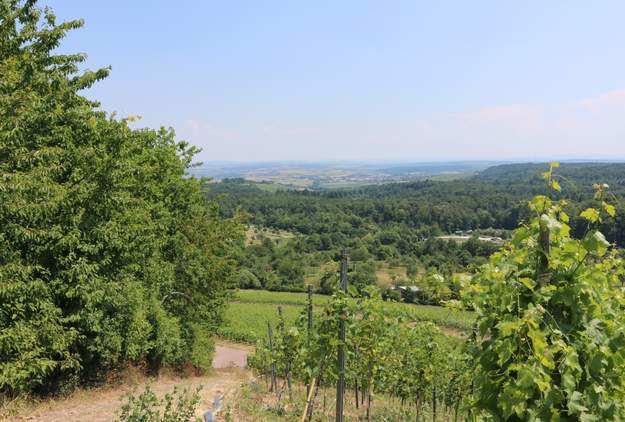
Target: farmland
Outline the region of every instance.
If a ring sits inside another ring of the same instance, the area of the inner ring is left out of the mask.
[[[249,181],[259,182],[259,188],[266,191],[273,192],[277,190],[330,189],[355,188],[369,185],[393,182],[402,182],[427,179],[445,181],[467,178],[497,162],[475,161],[461,162],[430,163],[372,162],[318,162],[314,163],[308,162],[229,163],[217,162],[206,162],[192,170],[193,174],[199,176],[208,176],[216,179],[243,178]]]
[[[286,324],[291,325],[304,308],[307,296],[305,293],[275,292],[256,290],[239,290],[225,313],[225,324],[218,329],[218,335],[234,341],[253,342],[266,336],[268,320],[275,326],[278,321],[277,307],[281,306]],[[422,321],[429,321],[441,327],[462,331],[470,330],[475,317],[469,312],[452,310],[437,306],[417,305],[394,302],[387,302],[383,305],[394,315],[403,316],[409,321],[417,322]],[[313,301],[316,309],[329,301],[330,296],[314,294]]]

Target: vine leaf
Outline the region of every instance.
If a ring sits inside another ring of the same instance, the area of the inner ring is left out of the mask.
[[[606,252],[610,244],[602,233],[598,231],[593,231],[586,236],[583,241],[583,245],[586,250],[590,252],[595,252],[602,257]]]
[[[596,209],[592,208],[588,208],[580,214],[581,217],[587,220],[592,223],[596,223],[600,220],[600,216],[598,211]]]

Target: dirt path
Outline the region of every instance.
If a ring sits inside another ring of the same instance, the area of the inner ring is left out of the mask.
[[[242,368],[246,367],[248,354],[252,351],[253,347],[229,343],[218,343],[215,348],[215,354],[213,360],[213,368],[217,369],[232,368]]]
[[[82,422],[86,421],[101,422],[109,422],[113,421],[125,395],[135,389],[142,391],[147,384],[159,397],[170,391],[176,386],[183,388],[194,389],[199,386],[204,386],[200,392],[201,399],[198,413],[199,417],[206,411],[212,409],[215,399],[227,400],[250,375],[245,369],[247,356],[251,351],[252,347],[223,342],[217,342],[213,361],[214,371],[207,376],[181,377],[164,375],[154,379],[142,379],[137,382],[128,382],[114,387],[110,386],[88,390],[80,390],[74,393],[71,397],[59,399],[49,399],[36,404],[31,404],[17,416],[3,420],[5,421],[54,422]]]

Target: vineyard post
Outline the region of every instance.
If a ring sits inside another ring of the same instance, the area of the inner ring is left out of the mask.
[[[339,324],[339,337],[338,360],[338,374],[336,404],[336,422],[343,422],[344,391],[345,385],[345,352],[344,348],[345,338],[345,324],[344,315],[342,315]],[[341,253],[341,260],[340,275],[341,289],[345,294],[347,291],[347,267],[348,261],[347,252],[344,248]]]
[[[313,304],[312,300],[313,289],[312,285],[309,285],[308,288],[307,314],[308,329],[307,336],[308,346],[310,347],[312,333],[313,325],[313,317],[312,313],[313,309]]]
[[[436,422],[437,418],[437,397],[436,386],[434,385],[432,389],[432,418],[433,422]]]
[[[355,403],[356,409],[359,409],[359,403],[358,384],[358,378],[356,373],[354,383]],[[355,361],[358,361],[358,346],[356,346],[354,355]]]
[[[285,324],[283,316],[283,311],[282,306],[278,306],[277,310],[279,318],[278,326],[278,330],[284,342],[288,344],[290,339],[289,340],[288,334],[285,334]],[[292,394],[291,371],[291,362],[287,361],[285,365],[285,376],[289,394],[289,398],[292,399]]]
[[[548,273],[550,246],[550,235],[549,230],[545,223],[541,219],[540,224],[540,252],[538,274],[538,282],[542,284],[546,282],[548,277]]]
[[[311,354],[311,343],[313,324],[313,317],[312,313],[313,307],[312,297],[313,289],[312,285],[308,285],[308,290],[307,315],[308,322],[307,329],[307,346],[309,357]],[[307,392],[310,392],[310,384],[311,380],[307,378]]]
[[[279,318],[278,326],[278,330],[281,331],[285,330],[284,329],[284,322],[283,317],[282,306],[277,306],[277,310]]]
[[[271,385],[270,392],[277,392],[276,366],[274,354],[273,343],[273,333],[270,321],[267,322],[268,329],[268,333],[269,345],[271,356],[272,361],[271,362]]]

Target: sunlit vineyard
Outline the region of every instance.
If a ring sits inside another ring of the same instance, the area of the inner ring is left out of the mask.
[[[466,414],[462,401],[467,397],[470,378],[460,340],[445,335],[428,321],[413,325],[381,300],[373,291],[369,298],[349,299],[340,291],[324,304],[313,317],[313,329],[308,331],[305,311],[292,323],[286,319],[276,319],[271,343],[266,336],[257,343],[257,351],[250,359],[250,365],[259,375],[266,377],[279,398],[290,394],[292,382],[300,382],[313,386],[307,412],[314,413],[316,396],[319,388],[336,386],[338,375],[336,366],[339,325],[341,320],[347,321],[345,348],[346,363],[345,380],[353,408],[348,411],[370,419],[374,417],[374,402],[396,401],[397,420],[414,420],[424,416],[457,420]]]
[[[625,3],[555,2],[221,2],[0,0],[0,421],[231,422],[625,422],[625,91],[622,75]],[[86,24],[89,32],[65,38]]]
[[[275,325],[278,320],[277,307],[282,306],[285,321],[289,324],[293,323],[307,300],[306,293],[275,292],[252,290],[240,290],[236,295],[234,302],[230,304],[225,314],[225,323],[219,329],[218,334],[222,337],[236,341],[253,342],[266,336],[267,330],[267,320]],[[463,331],[469,330],[474,319],[474,315],[470,312],[454,310],[436,306],[407,304],[395,302],[384,302],[384,306],[389,313],[395,316],[402,316],[411,322],[429,321],[443,328],[451,328]],[[328,303],[330,296],[314,294],[313,301],[316,313],[319,307]]]
[[[305,305],[307,302],[307,293],[291,292],[265,291],[263,290],[239,290],[236,295],[234,300],[238,302],[251,303],[267,303],[281,305]],[[318,305],[327,303],[331,296],[316,294],[314,296],[314,303]]]
[[[267,322],[270,321],[275,327],[278,317],[276,305],[268,304],[236,303],[231,303],[228,308],[225,314],[225,323],[218,330],[218,335],[231,340],[252,343],[266,335],[267,331]],[[294,322],[297,316],[301,311],[301,306],[289,305],[282,305],[285,321],[290,324]]]

